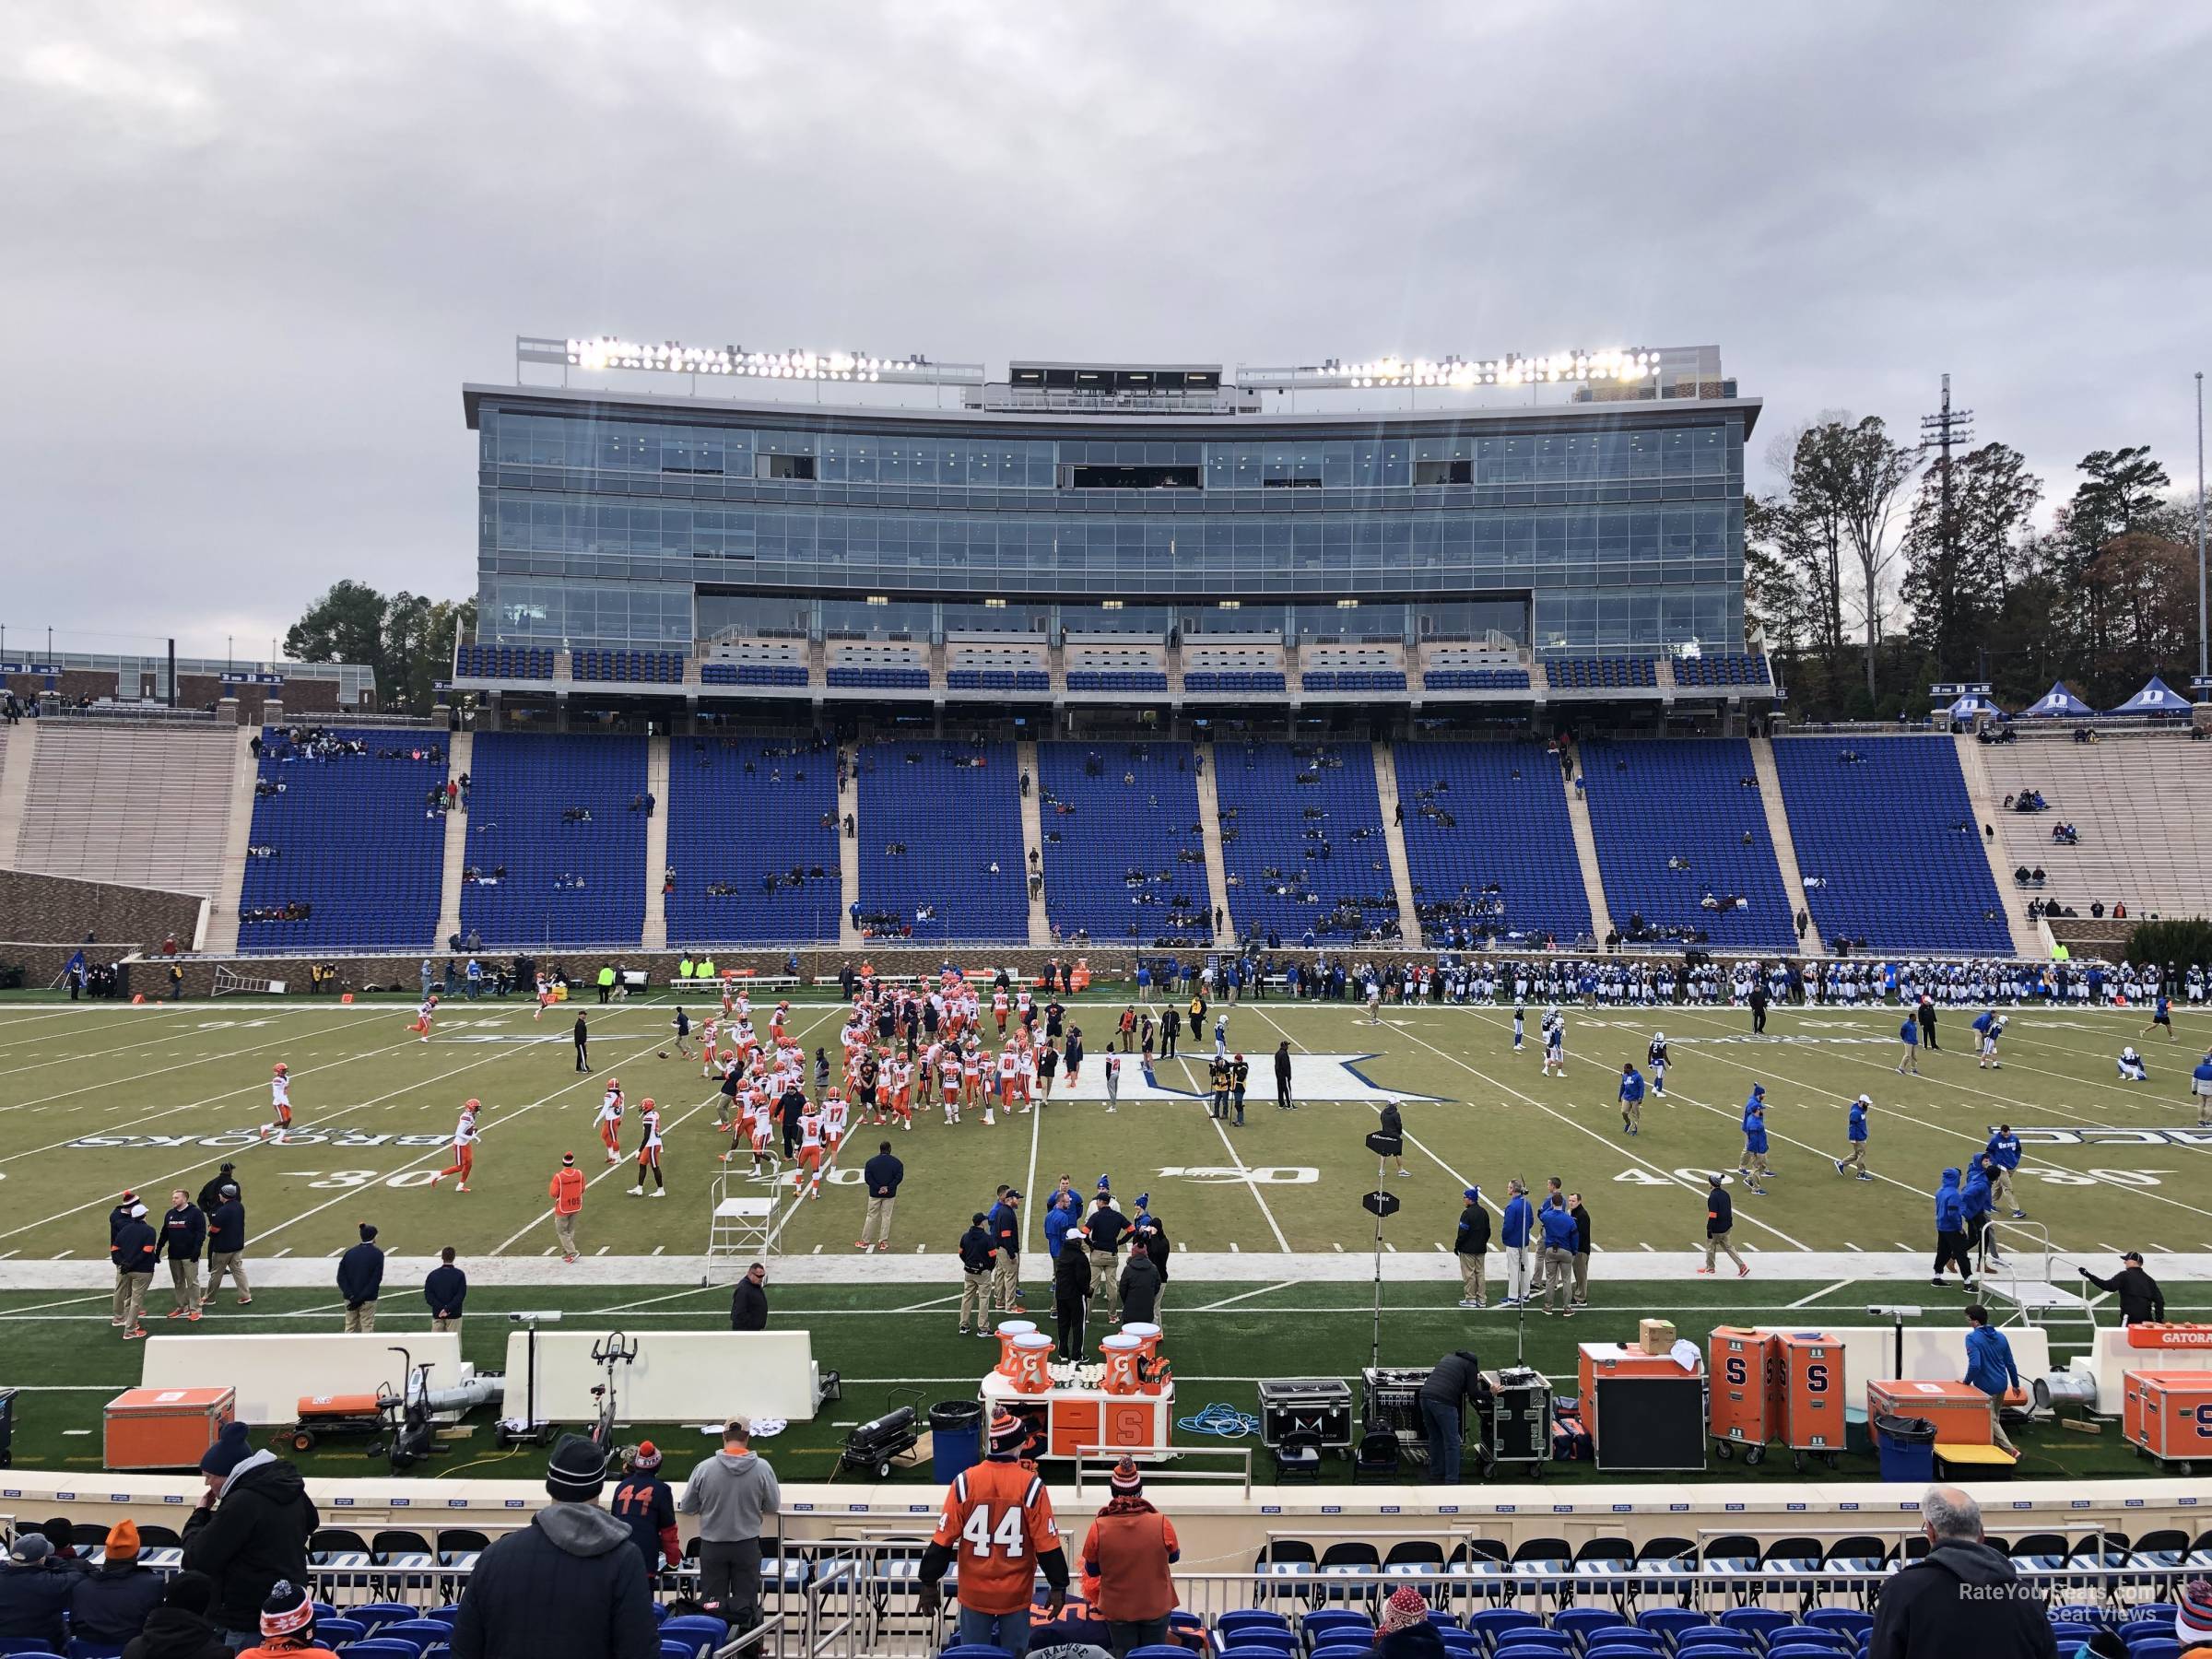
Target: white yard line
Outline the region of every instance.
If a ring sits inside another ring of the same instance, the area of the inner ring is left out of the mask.
[[[1205,1091],[1206,1103],[1206,1121],[1216,1133],[1233,1166],[1244,1179],[1242,1183],[1253,1197],[1276,1241],[1280,1251],[1287,1254],[1292,1253],[1288,1241],[1258,1184],[1250,1179],[1250,1166],[1245,1164],[1221,1121],[1212,1115],[1211,1089]],[[1190,1061],[1179,1055],[1178,1059],[1195,1089],[1199,1079]]]
[[[1826,1287],[1821,1289],[1789,1304],[1789,1310],[1793,1311],[1804,1308],[1822,1300],[1838,1290],[1844,1288],[1855,1281],[1844,1278]]]

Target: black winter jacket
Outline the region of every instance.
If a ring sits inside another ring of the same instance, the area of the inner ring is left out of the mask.
[[[76,1576],[69,1605],[71,1636],[94,1643],[111,1645],[124,1643],[140,1632],[154,1607],[160,1602],[166,1580],[134,1559],[110,1563]]]
[[[349,1308],[379,1300],[384,1266],[384,1252],[373,1243],[364,1241],[348,1249],[340,1259],[335,1277],[336,1288]]]
[[[1453,1250],[1457,1254],[1479,1256],[1486,1253],[1490,1243],[1492,1230],[1490,1215],[1478,1199],[1467,1202],[1459,1219]]]
[[[1473,1353],[1461,1349],[1446,1356],[1433,1368],[1418,1392],[1421,1397],[1456,1407],[1465,1399],[1475,1395],[1480,1363]]]
[[[243,1251],[246,1241],[246,1218],[241,1200],[225,1200],[211,1216],[208,1241],[209,1252],[218,1253]]]
[[[262,1605],[279,1578],[299,1584],[307,1583],[307,1544],[321,1520],[294,1465],[263,1450],[239,1466],[213,1509],[196,1509],[182,1530],[182,1567],[209,1574],[216,1582],[216,1595],[210,1617],[221,1630],[258,1633]]]
[[[1081,1250],[1064,1248],[1054,1261],[1053,1275],[1055,1305],[1072,1312],[1091,1293],[1093,1280],[1088,1256]]]
[[[769,1310],[764,1288],[748,1277],[739,1277],[733,1291],[731,1306],[731,1328],[735,1331],[763,1331],[767,1327]]]
[[[1949,1659],[1971,1653],[1977,1659],[2056,1659],[2057,1644],[2039,1595],[2020,1583],[2008,1558],[1981,1543],[1946,1543],[1932,1549],[1926,1558],[1893,1574],[1881,1588],[1867,1659]]]
[[[1133,1253],[1123,1270],[1120,1281],[1124,1323],[1153,1323],[1161,1285],[1160,1274],[1147,1253]]]
[[[595,1505],[556,1501],[540,1510],[527,1525],[498,1538],[480,1557],[463,1594],[451,1644],[453,1659],[658,1659],[659,1642],[643,1560],[626,1524]]]
[[[148,1614],[143,1632],[127,1641],[123,1650],[123,1659],[229,1659],[229,1651],[207,1619],[181,1606],[158,1606]]]
[[[81,1572],[50,1560],[32,1566],[0,1565],[0,1637],[45,1640],[59,1653],[65,1639],[63,1617]]]
[[[169,1210],[163,1218],[161,1249],[171,1261],[198,1261],[208,1233],[208,1219],[206,1213],[195,1206]]]

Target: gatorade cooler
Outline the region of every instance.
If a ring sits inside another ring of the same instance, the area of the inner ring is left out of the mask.
[[[1797,1468],[1802,1471],[1805,1454],[1813,1453],[1832,1468],[1845,1444],[1844,1410],[1847,1394],[1844,1347],[1826,1332],[1784,1332],[1772,1335],[1772,1382],[1780,1408],[1774,1426],[1777,1438],[1792,1450]]]
[[[996,1327],[996,1335],[1001,1346],[1001,1353],[997,1371],[1010,1379],[1017,1375],[1016,1341],[1020,1336],[1036,1334],[1037,1327],[1034,1322],[1026,1320],[1007,1320]]]
[[[1765,1444],[1775,1437],[1774,1337],[1765,1332],[1722,1326],[1712,1333],[1709,1343],[1709,1428],[1716,1455],[1725,1460],[1739,1447],[1747,1463],[1756,1464],[1763,1458]]]
[[[1050,1391],[1052,1382],[1048,1368],[1053,1347],[1053,1339],[1039,1332],[1031,1331],[1012,1337],[1011,1370],[1004,1372],[1014,1392],[1030,1394],[1044,1394]]]
[[[2138,1371],[2124,1374],[2124,1437],[2142,1453],[2173,1465],[2175,1473],[2188,1475],[2194,1462],[2212,1460],[2212,1372],[2198,1371]]]
[[[126,1391],[109,1402],[104,1411],[104,1462],[111,1470],[166,1470],[196,1468],[201,1458],[235,1417],[235,1390],[227,1387],[194,1389],[137,1388]]]
[[[1141,1346],[1142,1358],[1148,1364],[1157,1358],[1163,1333],[1161,1327],[1156,1324],[1146,1322],[1130,1322],[1123,1325],[1120,1334],[1137,1339]]]
[[[1878,1450],[1881,1439],[1879,1422],[1884,1416],[1924,1419],[1935,1426],[1937,1443],[1994,1445],[1989,1396],[1971,1385],[1957,1382],[1908,1379],[1869,1381],[1866,1398]]]
[[[1112,1395],[1137,1394],[1142,1385],[1141,1368],[1145,1348],[1139,1337],[1124,1333],[1107,1335],[1100,1342],[1104,1360],[1104,1373],[1098,1386],[1102,1393]]]

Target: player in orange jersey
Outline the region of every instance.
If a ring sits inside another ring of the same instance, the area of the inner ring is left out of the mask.
[[[447,1175],[458,1175],[457,1191],[466,1194],[473,1167],[474,1147],[478,1137],[477,1120],[480,1102],[472,1097],[465,1101],[453,1137],[453,1163],[434,1176],[430,1184],[434,1187]]]
[[[640,1102],[640,1118],[642,1135],[637,1156],[637,1182],[629,1191],[631,1195],[645,1195],[644,1183],[649,1173],[653,1179],[656,1189],[650,1196],[655,1198],[665,1197],[665,1185],[661,1167],[662,1137],[660,1115],[653,1100],[649,1096]]]
[[[797,1149],[797,1164],[794,1170],[794,1194],[818,1200],[823,1153],[823,1134],[821,1119],[816,1108],[810,1103],[802,1113],[799,1123],[799,1144]]]
[[[418,1006],[417,1019],[409,1030],[419,1036],[422,1042],[428,1042],[438,1006],[438,998],[435,993],[427,994]]]
[[[619,1128],[624,1111],[623,1094],[618,1079],[610,1079],[595,1121],[606,1154],[606,1160],[608,1165],[619,1164],[623,1159],[619,1145]]]
[[[956,1565],[959,1642],[998,1646],[1017,1654],[1028,1651],[1034,1580],[1041,1571],[1048,1583],[1047,1618],[1056,1618],[1065,1604],[1069,1571],[1048,1492],[1033,1464],[1020,1460],[1029,1431],[1022,1420],[994,1406],[989,1423],[990,1455],[954,1478],[945,1495],[939,1524],[917,1570],[921,1609],[925,1618],[936,1612],[943,1576]]]
[[[273,1120],[260,1130],[261,1138],[268,1139],[273,1134],[277,1144],[283,1144],[292,1123],[292,1114],[288,1093],[288,1065],[280,1061],[274,1065],[271,1083]]]
[[[536,978],[536,1009],[534,1015],[534,1023],[542,1020],[543,1014],[557,1002],[557,990],[555,984],[547,976],[541,974]]]
[[[832,1088],[820,1108],[822,1135],[830,1156],[834,1157],[840,1149],[849,1127],[850,1109],[841,1093]]]
[[[998,1035],[1002,1040],[1005,1036],[1009,1007],[1009,997],[1004,989],[994,990],[992,1000],[992,1007]]]

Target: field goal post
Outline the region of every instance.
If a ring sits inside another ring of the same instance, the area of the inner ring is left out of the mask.
[[[771,1255],[775,1238],[773,1184],[763,1194],[747,1177],[726,1168],[716,1174],[712,1192],[711,1216],[702,1285],[714,1286],[722,1270],[726,1269],[731,1282],[753,1261]]]
[[[288,982],[269,978],[245,975],[231,968],[218,963],[214,970],[212,994],[217,996],[230,994],[283,994]]]

